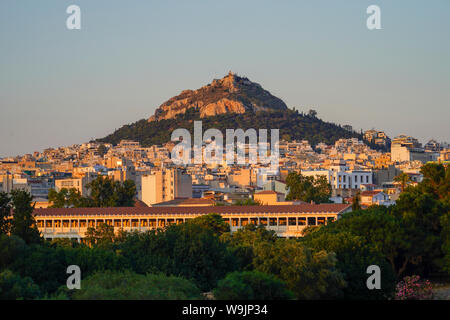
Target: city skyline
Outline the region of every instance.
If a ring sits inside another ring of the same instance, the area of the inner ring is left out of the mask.
[[[54,147],[77,144],[105,136],[123,125],[151,116],[160,104],[183,90],[199,88],[215,78],[221,78],[231,70],[260,84],[288,105],[304,112],[314,108],[324,121],[351,126],[356,130],[373,128],[384,131],[392,138],[401,134],[414,136],[424,143],[433,138],[440,142],[450,140],[449,122],[450,115],[448,85],[450,81],[449,47],[450,20],[444,18],[450,7],[448,2],[438,1],[428,4],[406,1],[375,1],[382,9],[382,30],[368,30],[365,25],[367,15],[364,10],[374,1],[350,1],[343,3],[309,2],[263,3],[251,1],[241,4],[234,4],[193,2],[147,3],[126,6],[116,1],[77,1],[82,13],[82,29],[69,31],[65,28],[66,9],[73,1],[50,1],[45,3],[4,1],[0,6],[0,38],[9,50],[2,51],[0,83],[2,114],[0,122],[0,157],[15,156]]]

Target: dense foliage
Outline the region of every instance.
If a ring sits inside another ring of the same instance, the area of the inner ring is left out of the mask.
[[[117,144],[123,139],[128,139],[140,142],[142,146],[160,145],[170,141],[171,134],[175,129],[182,128],[186,128],[193,136],[194,120],[201,120],[203,132],[210,128],[215,128],[221,131],[225,137],[225,129],[241,129],[246,130],[250,128],[259,129],[279,129],[279,137],[288,140],[299,140],[306,139],[313,145],[322,142],[330,144],[341,138],[354,138],[363,139],[362,135],[355,132],[351,132],[336,124],[325,122],[313,115],[300,113],[294,109],[260,112],[247,112],[242,114],[228,113],[204,118],[200,118],[200,113],[191,107],[185,114],[179,115],[176,118],[149,122],[145,119],[140,120],[132,124],[125,125],[111,134],[97,141],[108,143]]]
[[[214,298],[221,300],[287,300],[293,298],[293,294],[287,289],[286,284],[273,275],[263,273],[256,271],[231,272],[223,279],[219,282],[217,287],[214,291]]]
[[[143,275],[128,271],[121,272],[115,271],[107,271],[105,272],[98,272],[81,281],[81,289],[72,291],[67,289],[62,289],[53,297],[57,299],[88,300],[195,300],[201,299],[201,291],[190,281],[182,278],[160,274],[156,275],[149,274]]]
[[[332,189],[325,176],[320,176],[316,177],[312,176],[304,176],[300,173],[294,172],[290,172],[286,179],[286,187],[289,191],[288,195],[286,196],[286,200],[301,200],[305,202],[324,203],[328,203],[331,201],[329,199],[331,195]]]

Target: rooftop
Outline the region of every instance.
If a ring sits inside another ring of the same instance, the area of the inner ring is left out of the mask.
[[[266,205],[244,206],[200,206],[178,207],[123,207],[101,208],[40,208],[34,210],[35,216],[54,216],[93,215],[145,215],[190,214],[208,214],[212,213],[223,214],[251,214],[290,213],[340,213],[348,209],[352,205],[348,204],[301,204],[299,205]]]

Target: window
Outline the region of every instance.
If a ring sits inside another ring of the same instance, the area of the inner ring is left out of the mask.
[[[266,226],[268,222],[267,223],[267,218],[260,218],[260,224]]]
[[[279,218],[279,226],[286,226],[286,218]]]
[[[277,219],[275,218],[269,218],[269,226],[276,226],[277,224]]]
[[[298,217],[298,225],[306,225],[306,218],[304,217]]]
[[[317,224],[320,225],[324,225],[325,223],[325,219],[326,221],[325,217],[318,217],[317,220]]]
[[[250,218],[250,224],[258,225],[258,218]]]
[[[86,228],[87,223],[86,220],[80,220],[80,228]]]
[[[248,225],[249,221],[248,222],[248,218],[241,218],[241,226],[245,226]]]
[[[334,217],[327,217],[327,223],[330,223],[334,221],[335,220]]]
[[[288,225],[291,226],[296,226],[297,224],[296,219],[295,217],[292,217],[288,218]]]
[[[231,225],[235,227],[239,226],[239,218],[233,218],[231,219],[232,223]]]
[[[308,220],[308,225],[316,225],[316,218],[314,217],[308,217],[307,222]]]

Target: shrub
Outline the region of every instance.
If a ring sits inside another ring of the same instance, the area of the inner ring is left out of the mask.
[[[74,300],[186,300],[201,299],[201,294],[199,289],[190,281],[179,277],[151,274],[145,275],[141,275],[128,271],[122,272],[110,271],[96,273],[82,281],[80,290],[71,291],[65,290],[70,297]],[[60,291],[56,298],[64,298]]]
[[[420,280],[420,276],[416,275],[412,276],[403,277],[403,281],[397,284],[396,289],[396,294],[395,296],[396,300],[429,300],[433,299],[433,294],[432,287],[431,283],[427,280],[423,281]]]
[[[9,300],[26,299],[24,300],[35,299],[40,296],[40,292],[39,287],[35,284],[31,278],[27,277],[21,277],[9,270],[5,270],[0,273],[0,300]]]
[[[287,288],[286,284],[272,275],[271,275],[256,271],[247,271],[243,272],[234,272],[229,274],[218,283],[218,287],[214,291],[214,298],[221,300],[285,300],[293,298],[293,294]]]

